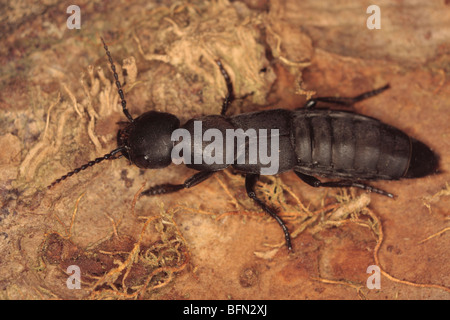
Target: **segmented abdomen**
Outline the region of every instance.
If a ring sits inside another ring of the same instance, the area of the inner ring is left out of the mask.
[[[411,138],[401,131],[375,119],[349,112],[318,109],[313,110],[301,109],[293,112],[291,136],[297,158],[297,170],[306,174],[319,175],[332,178],[337,177],[356,179],[397,179],[403,177],[408,170],[411,156]]]

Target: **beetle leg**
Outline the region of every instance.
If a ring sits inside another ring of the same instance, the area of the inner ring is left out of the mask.
[[[383,190],[375,188],[369,185],[358,182],[346,180],[334,181],[326,182],[322,182],[318,179],[312,176],[304,174],[300,172],[294,170],[295,174],[303,181],[313,187],[336,187],[340,188],[347,187],[355,187],[380,194],[394,199],[394,195]]]
[[[346,106],[350,106],[357,102],[361,101],[379,94],[384,91],[391,87],[388,84],[380,88],[367,92],[366,92],[354,97],[319,97],[311,99],[307,101],[304,107],[307,108],[313,108],[319,102],[331,103]]]
[[[192,187],[206,180],[211,177],[214,171],[200,171],[189,178],[182,184],[163,184],[154,186],[142,192],[141,195],[150,196],[171,193],[176,192],[183,189]]]
[[[217,65],[218,65],[223,76],[225,80],[227,88],[227,94],[223,102],[222,106],[221,115],[224,116],[229,106],[233,101],[235,97],[234,98],[233,86],[230,78],[229,75],[223,66],[222,62],[220,60],[216,60]]]
[[[258,179],[259,179],[259,175],[255,174],[246,174],[245,184],[247,195],[252,199],[265,211],[272,217],[276,220],[281,227],[283,231],[285,236],[286,244],[289,250],[292,250],[291,240],[289,232],[285,224],[281,218],[277,214],[277,213],[256,196],[255,190],[255,186]]]

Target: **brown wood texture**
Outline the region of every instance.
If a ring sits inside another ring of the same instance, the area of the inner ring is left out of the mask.
[[[361,1],[219,1],[81,1],[81,30],[67,29],[67,4],[56,1],[11,1],[0,12],[0,150],[0,299],[382,299],[450,299],[449,257],[450,155],[450,41],[450,6],[444,1],[378,1],[381,12],[381,30],[369,30],[366,25],[369,2]],[[130,112],[134,117],[150,109],[175,113],[182,122],[199,115],[218,114],[227,88],[214,60],[220,58],[231,77],[238,97],[229,114],[274,108],[299,109],[309,96],[353,96],[389,83],[391,90],[353,106],[355,112],[375,117],[428,144],[440,157],[440,174],[420,179],[372,183],[398,196],[395,200],[353,189],[315,189],[304,184],[292,173],[260,179],[257,194],[278,209],[292,233],[294,250],[288,254],[280,227],[246,197],[243,176],[228,169],[194,188],[169,195],[138,198],[141,188],[161,183],[180,183],[193,174],[188,168],[173,165],[163,170],[140,170],[123,158],[98,164],[46,190],[46,186],[69,171],[116,148],[118,122],[126,120],[121,111],[117,93],[100,37],[105,38],[120,74]],[[70,265],[79,265],[82,279],[81,290],[68,290],[66,269]],[[381,267],[381,289],[368,289],[366,283],[370,264]]]

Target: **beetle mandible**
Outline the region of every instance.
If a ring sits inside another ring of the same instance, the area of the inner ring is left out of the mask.
[[[376,119],[353,112],[314,108],[318,102],[335,104],[347,107],[355,103],[376,95],[389,88],[389,85],[350,98],[342,97],[319,97],[308,100],[303,108],[295,110],[278,109],[248,113],[227,117],[226,111],[234,99],[233,85],[230,78],[220,60],[215,60],[227,85],[227,94],[223,102],[220,115],[209,115],[187,121],[182,127],[192,134],[195,121],[202,121],[203,130],[216,129],[224,133],[227,129],[279,129],[276,138],[279,148],[278,170],[274,174],[293,170],[298,177],[312,187],[355,187],[393,198],[393,194],[366,184],[363,180],[397,180],[403,178],[419,178],[437,172],[438,164],[438,157],[429,147],[399,130]],[[172,162],[172,150],[176,144],[171,139],[172,133],[181,126],[177,116],[164,112],[148,111],[134,119],[128,111],[123,91],[109,50],[102,37],[102,42],[112,70],[120,98],[123,112],[129,123],[118,131],[117,139],[118,147],[102,157],[97,158],[70,172],[50,184],[48,188],[77,173],[104,160],[115,159],[122,155],[139,168],[148,169],[158,169],[166,167]],[[248,196],[267,213],[276,220],[283,230],[287,247],[292,250],[291,238],[287,227],[276,211],[259,198],[255,192],[255,186],[264,165],[259,159],[251,164],[248,160],[249,139],[245,144],[245,162],[238,162],[235,156],[232,163],[212,164],[203,162],[186,164],[190,168],[200,171],[180,184],[163,184],[154,186],[141,193],[148,196],[171,193],[195,186],[209,178],[216,172],[231,166],[245,174],[245,187]],[[274,136],[264,135],[261,130],[257,138],[264,138],[270,143]],[[324,182],[313,176],[319,176],[337,180]],[[203,143],[201,151],[207,146]]]

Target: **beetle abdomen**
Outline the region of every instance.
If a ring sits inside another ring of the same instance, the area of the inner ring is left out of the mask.
[[[437,166],[437,159],[433,152],[424,144],[410,137],[401,131],[378,120],[350,112],[318,109],[313,110],[301,109],[293,112],[292,129],[292,138],[297,158],[297,170],[309,175],[319,175],[332,178],[365,179],[398,179],[403,177],[412,178],[424,176],[433,172]]]
[[[417,178],[426,176],[437,172],[439,163],[438,156],[427,146],[423,143],[415,139],[411,138],[411,148],[412,148],[409,166],[404,176],[406,178]]]

